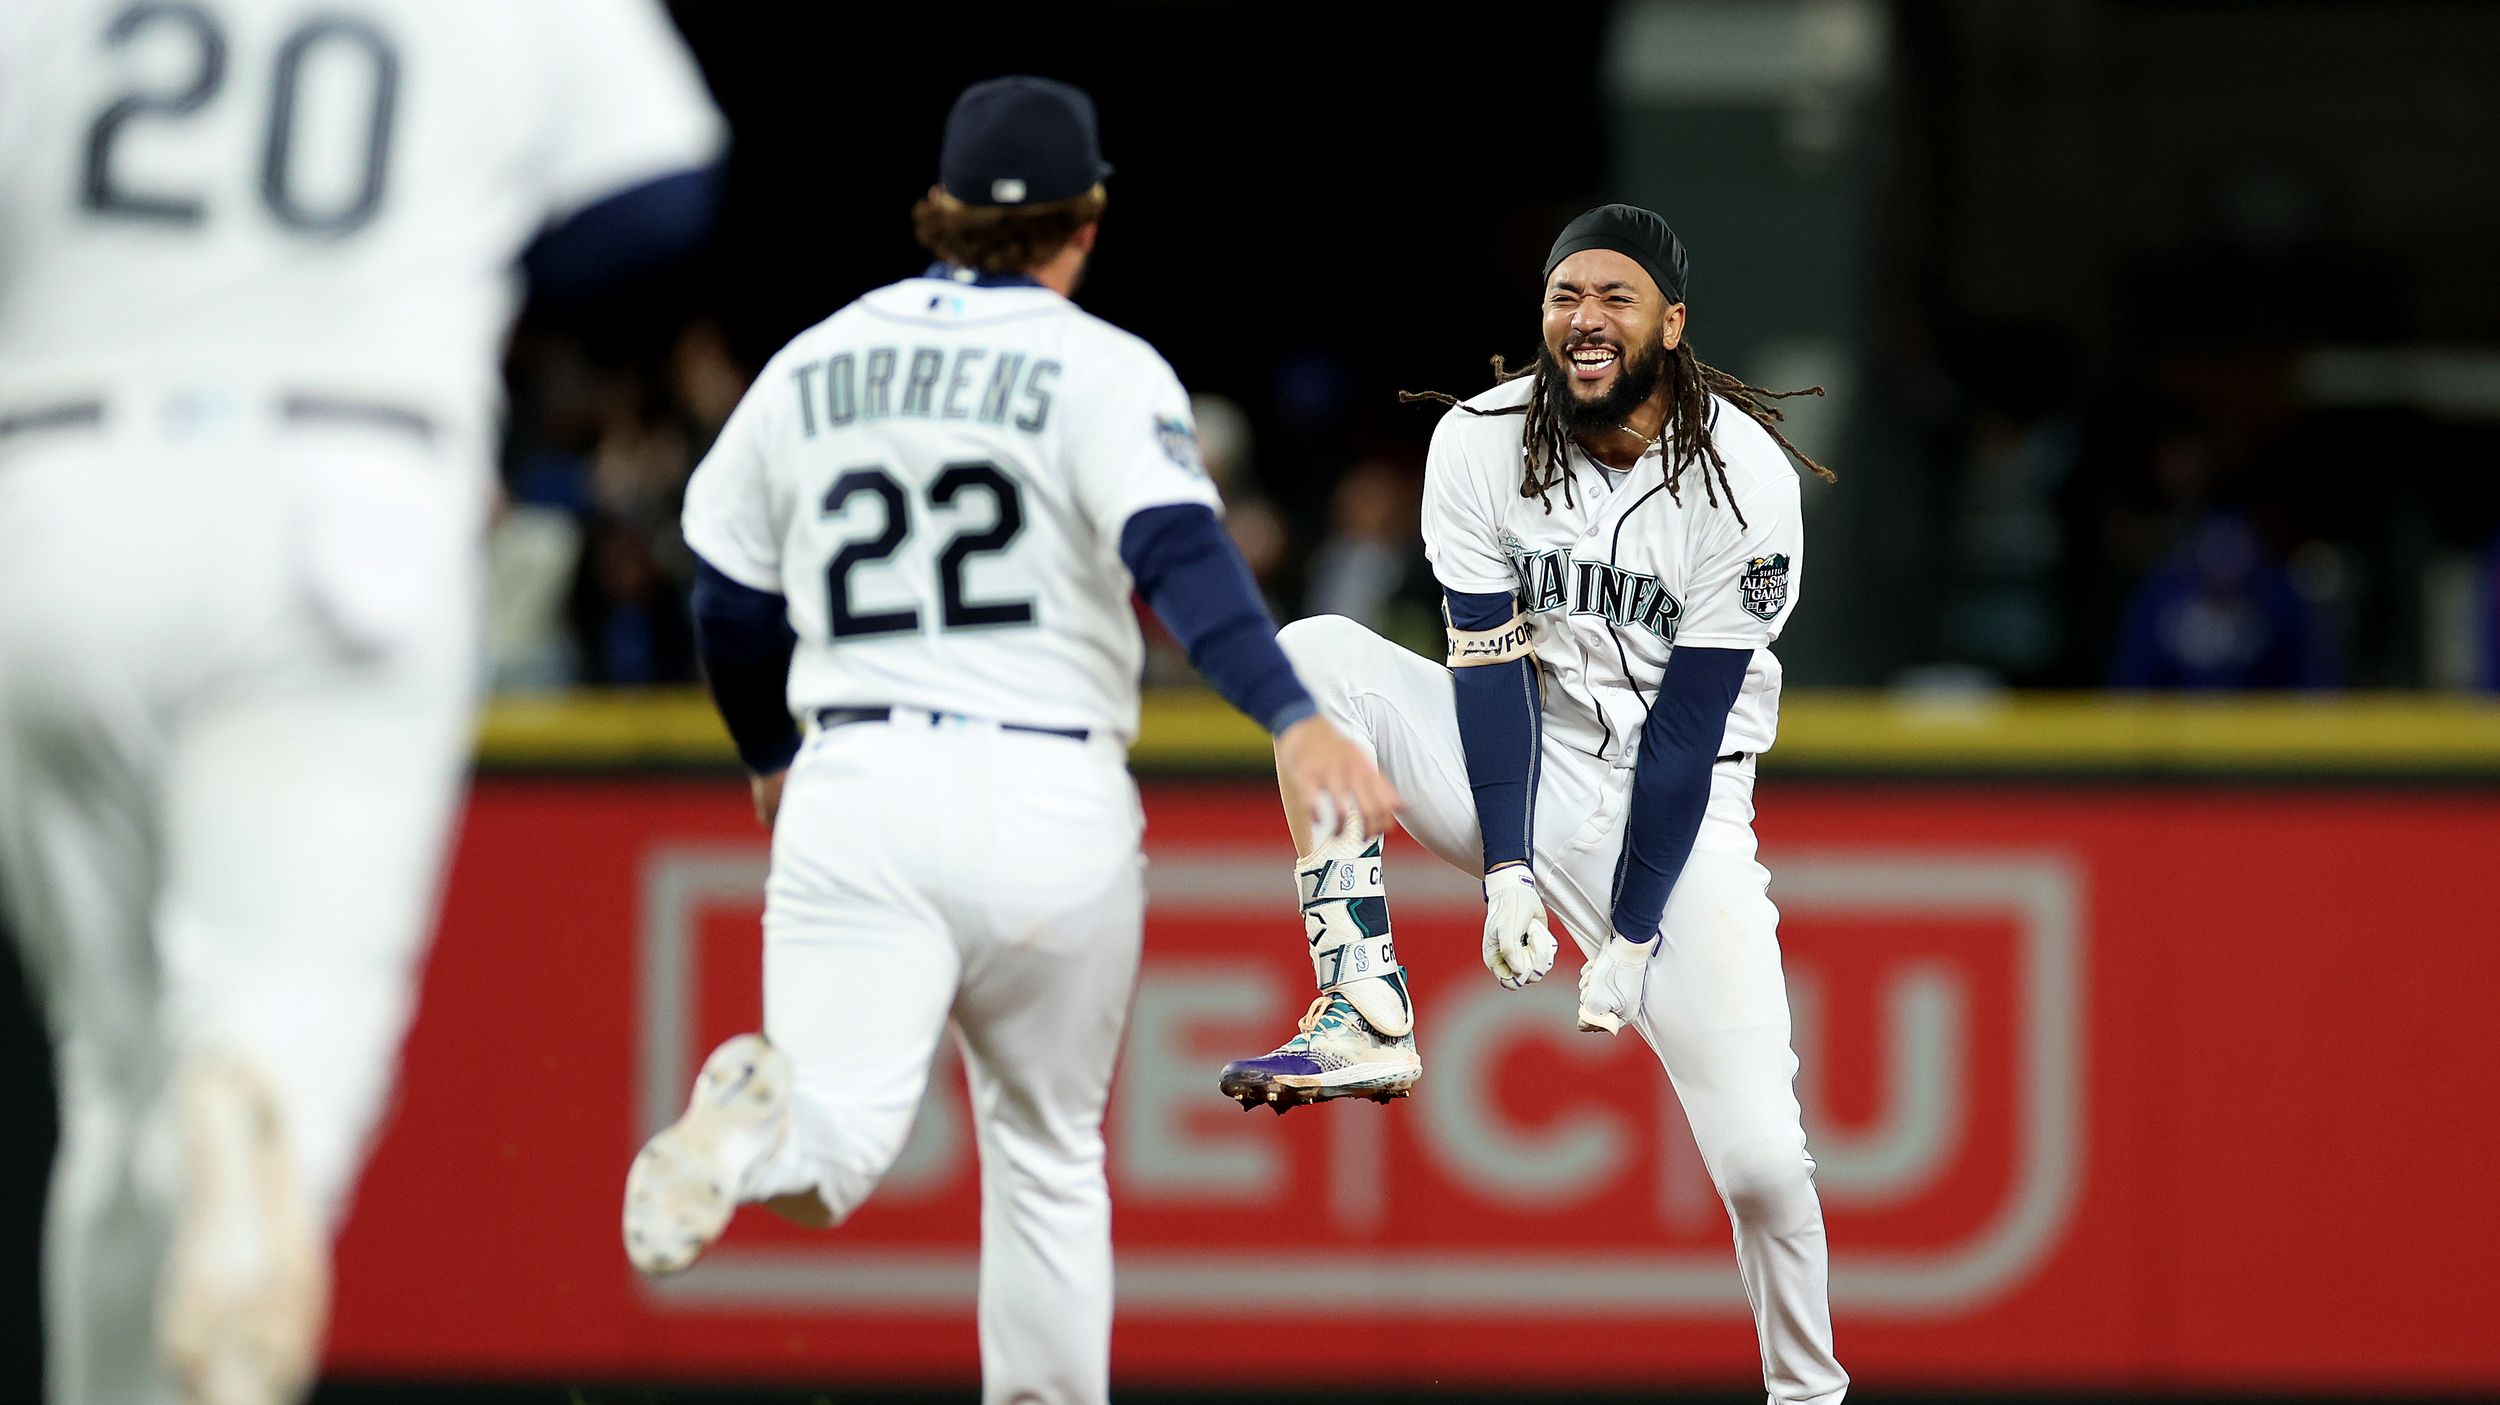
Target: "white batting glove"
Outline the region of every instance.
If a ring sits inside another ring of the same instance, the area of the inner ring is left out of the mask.
[[[1624,1024],[1636,1018],[1641,1008],[1647,965],[1657,951],[1659,939],[1636,943],[1616,934],[1583,965],[1580,975],[1579,1028],[1582,1032],[1618,1033]]]
[[[1481,952],[1486,966],[1503,988],[1516,990],[1537,982],[1550,970],[1556,958],[1557,944],[1549,929],[1547,911],[1528,865],[1510,864],[1487,874],[1483,883],[1487,909]]]

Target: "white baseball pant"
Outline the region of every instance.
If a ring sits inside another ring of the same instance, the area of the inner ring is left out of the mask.
[[[1697,844],[1668,900],[1657,957],[1648,965],[1638,1029],[1663,1062],[1732,1223],[1739,1269],[1755,1316],[1768,1398],[1777,1405],[1823,1405],[1843,1399],[1848,1381],[1833,1354],[1825,1231],[1793,1084],[1796,1068],[1773,906],[1752,831],[1754,760],[1719,763]],[[1285,625],[1279,640],[1326,717],[1367,746],[1406,802],[1401,823],[1424,847],[1469,874],[1482,873],[1481,841],[1448,670],[1342,617],[1322,616]],[[1535,805],[1534,871],[1543,895],[1587,956],[1611,937],[1611,898],[1634,771],[1558,742],[1548,729]]]
[[[939,1038],[951,1022],[970,1084],[983,1194],[978,1320],[985,1403],[1004,1405],[1098,1405],[1108,1399],[1112,1285],[1110,1207],[1101,1130],[1143,944],[1142,812],[1117,739],[1078,741],[902,710],[892,722],[854,723],[812,733],[790,772],[775,828],[765,916],[765,1034],[794,1064],[793,1134],[776,1163],[748,1181],[761,1199],[813,1189],[839,1220],[858,1209],[896,1159],[920,1105]]]
[[[327,1231],[342,1214],[393,1077],[470,742],[477,584],[472,511],[445,483],[455,471],[403,433],[230,422],[177,439],[134,418],[0,442],[0,892],[57,1050],[61,1127],[44,1243],[48,1397],[56,1405],[164,1405],[175,1398],[155,1352],[159,1281],[184,1175],[169,1081],[187,1050],[245,1059],[272,1081],[300,1176]]]

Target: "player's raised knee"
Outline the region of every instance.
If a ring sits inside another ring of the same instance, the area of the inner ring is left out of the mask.
[[[1279,630],[1277,640],[1300,677],[1311,689],[1333,688],[1346,673],[1350,663],[1379,642],[1379,636],[1355,620],[1339,615],[1318,615],[1290,621]]]
[[[1737,1144],[1721,1154],[1714,1168],[1717,1187],[1732,1217],[1741,1224],[1780,1234],[1812,1218],[1816,1204],[1812,1182],[1812,1164],[1799,1140],[1785,1136],[1758,1138]]]

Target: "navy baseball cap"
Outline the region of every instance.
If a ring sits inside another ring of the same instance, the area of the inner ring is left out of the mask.
[[[1013,206],[1051,203],[1081,197],[1113,172],[1101,158],[1094,104],[1081,89],[1055,80],[1029,76],[1008,76],[975,83],[956,100],[947,120],[942,147],[940,182],[945,193],[971,206]]]

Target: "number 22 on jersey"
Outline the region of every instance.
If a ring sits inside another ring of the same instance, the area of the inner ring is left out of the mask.
[[[966,580],[968,567],[980,556],[1006,552],[1025,529],[1022,495],[1014,480],[992,462],[966,461],[946,464],[927,486],[926,499],[930,512],[966,518],[934,559],[939,630],[1029,625],[1037,618],[1033,599],[974,599]],[[834,641],[922,631],[926,625],[921,608],[862,609],[853,603],[851,573],[862,566],[887,561],[900,551],[914,530],[916,510],[910,494],[885,466],[864,466],[845,471],[835,479],[821,503],[825,517],[846,516],[873,499],[883,519],[870,534],[852,539],[834,553],[826,569],[829,633]]]

